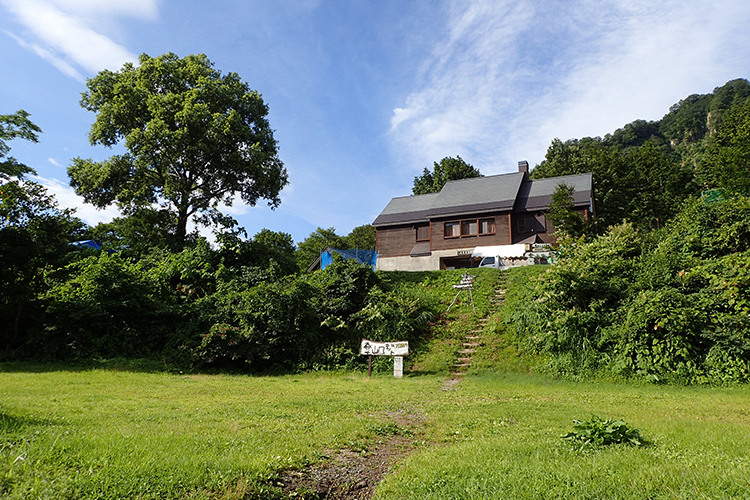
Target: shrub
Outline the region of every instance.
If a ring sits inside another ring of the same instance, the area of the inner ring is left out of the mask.
[[[641,235],[628,223],[611,228],[607,234],[588,243],[576,241],[562,247],[560,262],[542,272],[515,271],[510,274],[504,317],[518,349],[542,355],[546,361],[545,370],[556,374],[578,377],[604,370],[614,374],[693,383],[728,383],[748,380],[750,369],[750,237],[750,198],[736,197],[712,202],[693,200],[678,217],[663,230]]]
[[[44,295],[46,306],[44,317],[45,330],[32,339],[32,344],[37,346],[40,354],[56,359],[103,357],[137,357],[149,355],[163,347],[166,329],[173,318],[172,312],[158,297],[152,283],[139,265],[127,262],[117,255],[102,252],[97,256],[91,256],[70,265],[60,274],[65,277],[53,285]]]
[[[585,421],[574,420],[574,430],[563,436],[563,439],[569,440],[577,445],[582,449],[606,446],[616,444],[621,444],[635,446],[639,447],[643,445],[644,441],[640,434],[639,430],[631,427],[621,420],[615,420],[611,418],[606,419],[602,419],[596,416],[592,416],[591,420]]]

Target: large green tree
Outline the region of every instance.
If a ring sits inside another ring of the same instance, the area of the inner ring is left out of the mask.
[[[297,245],[296,258],[300,270],[305,271],[320,255],[327,247],[338,248],[343,248],[347,245],[345,238],[338,235],[333,227],[326,229],[319,227],[314,231],[308,237]]]
[[[443,158],[440,162],[433,162],[433,172],[425,168],[422,175],[414,178],[413,193],[415,195],[433,193],[439,192],[448,181],[479,177],[483,176],[478,169],[467,163],[458,155],[456,158],[448,157]]]
[[[126,63],[119,72],[103,71],[87,82],[87,91],[82,94],[81,106],[97,115],[88,137],[92,144],[111,147],[122,143],[127,152],[100,162],[76,158],[68,170],[73,188],[88,202],[102,208],[114,203],[128,215],[157,204],[172,213],[175,221],[175,238],[179,242],[184,240],[191,217],[216,209],[222,204],[231,205],[236,197],[252,207],[263,197],[273,209],[280,204],[279,193],[288,182],[287,172],[278,156],[277,144],[267,118],[268,108],[258,92],[250,89],[236,73],[220,74],[205,55],[189,55],[183,59],[170,53],[154,58],[142,54],[137,65]]]
[[[345,243],[347,249],[375,250],[376,244],[376,232],[375,227],[370,224],[365,224],[354,228],[345,238]]]
[[[557,186],[551,196],[551,201],[547,216],[547,219],[555,226],[556,230],[559,234],[556,236],[577,238],[583,233],[584,225],[584,220],[575,210],[573,195],[575,191],[574,186],[563,183]]]

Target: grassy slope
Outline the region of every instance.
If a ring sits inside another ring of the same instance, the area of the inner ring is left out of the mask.
[[[89,370],[35,371],[7,364],[0,373],[0,498],[271,498],[275,471],[324,459],[328,449],[343,447],[363,451],[382,434],[384,426],[393,425],[395,415],[410,414],[417,448],[382,484],[377,498],[747,498],[749,489],[750,388],[695,388],[559,381],[528,373],[503,340],[499,323],[491,321],[483,340],[493,348],[477,354],[477,366],[493,366],[493,370],[474,369],[457,385],[445,387],[455,336],[475,327],[479,316],[492,313],[487,296],[495,288],[496,273],[484,272],[477,278],[476,316],[465,303],[449,312],[448,321],[436,324],[430,347],[413,356],[411,373],[401,381],[382,373],[370,379],[360,374],[309,374],[277,377],[211,376]],[[592,414],[622,418],[652,443],[644,448],[615,447],[586,453],[574,450],[559,437],[572,429],[572,419],[588,419]],[[411,286],[437,296],[439,307],[447,307],[455,294],[451,287],[459,273],[409,275]]]

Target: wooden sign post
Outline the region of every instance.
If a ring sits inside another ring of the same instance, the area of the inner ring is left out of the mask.
[[[368,364],[368,377],[371,377],[372,367],[372,356],[394,356],[394,377],[401,378],[403,375],[403,356],[409,355],[408,341],[388,342],[382,343],[363,339],[360,348],[360,355],[369,355]]]

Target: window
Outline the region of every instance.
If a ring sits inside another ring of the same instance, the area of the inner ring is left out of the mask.
[[[478,224],[476,220],[472,220],[468,221],[463,221],[461,224],[461,236],[474,236],[478,234]]]
[[[479,221],[479,234],[495,234],[495,223],[494,219],[483,219]]]
[[[444,225],[444,234],[445,238],[471,237],[481,235],[495,234],[495,219],[467,219],[469,220],[446,222]]]
[[[444,234],[445,238],[460,237],[460,226],[458,222],[450,222],[445,224]]]
[[[430,241],[430,225],[417,225],[416,228],[416,242],[425,241]]]
[[[518,228],[518,232],[521,233],[525,233],[527,230],[526,218],[519,218],[517,222]]]

